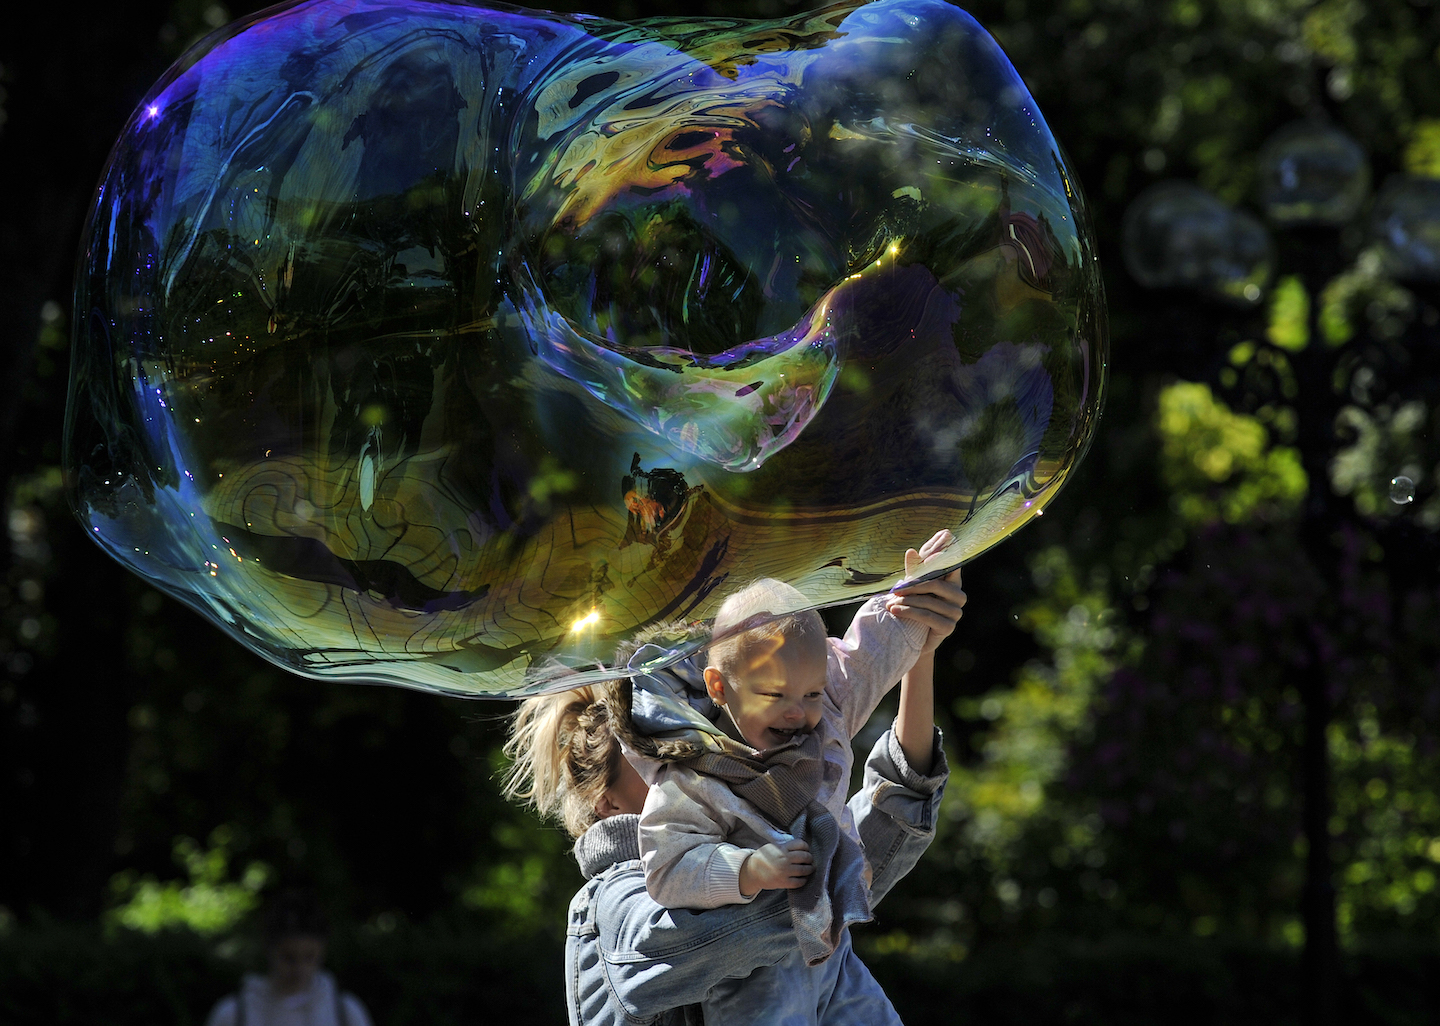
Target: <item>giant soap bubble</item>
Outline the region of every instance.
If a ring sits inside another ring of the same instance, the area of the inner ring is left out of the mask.
[[[930,0],[841,5],[783,22],[656,19],[637,24],[420,0],[318,0],[273,8],[212,35],[162,79],[125,127],[97,193],[82,260],[66,449],[72,500],[89,534],[111,555],[204,613],[249,647],[307,676],[395,683],[454,694],[513,695],[603,678],[617,644],[656,622],[690,625],[653,661],[657,666],[701,644],[701,625],[728,593],[762,575],[791,581],[817,606],[852,601],[898,582],[906,548],[947,527],[956,539],[936,565],[954,566],[1010,535],[1052,499],[1088,444],[1100,408],[1106,345],[1101,287],[1083,200],[1039,111],[1002,51],[965,12]]]

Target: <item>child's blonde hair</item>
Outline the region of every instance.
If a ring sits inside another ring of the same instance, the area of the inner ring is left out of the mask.
[[[621,750],[612,728],[610,707],[602,686],[586,686],[570,691],[537,696],[523,700],[512,719],[510,736],[503,749],[511,761],[502,781],[503,796],[533,806],[541,816],[558,818],[570,834],[577,838],[599,819],[594,806],[618,778]]]
[[[759,641],[776,638],[823,643],[827,633],[823,620],[814,609],[803,609],[809,602],[801,591],[777,579],[763,578],[731,596],[721,605],[713,625],[713,634],[719,635],[753,618],[762,621],[755,626],[732,635],[711,646],[707,655],[708,662],[729,679],[743,663],[742,657]],[[764,621],[766,615],[778,618]]]

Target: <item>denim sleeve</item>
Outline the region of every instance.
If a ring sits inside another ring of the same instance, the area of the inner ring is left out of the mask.
[[[865,763],[862,787],[848,802],[872,869],[871,904],[876,904],[913,868],[934,838],[938,810],[949,773],[939,728],[935,727],[931,774],[922,776],[909,765],[892,727],[878,739]]]
[[[612,993],[628,1014],[642,1020],[679,1007],[700,1002],[712,988],[727,978],[746,976],[757,967],[777,963],[797,947],[785,891],[765,891],[750,905],[729,905],[702,911],[663,908],[649,896],[638,861],[610,872],[595,893],[595,914],[604,971]]]

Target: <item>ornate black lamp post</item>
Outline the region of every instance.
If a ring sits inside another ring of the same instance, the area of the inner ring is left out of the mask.
[[[1231,309],[1221,320],[1247,319],[1241,310],[1258,306],[1277,271],[1300,285],[1308,302],[1303,334],[1287,340],[1278,354],[1294,374],[1296,443],[1309,484],[1297,525],[1298,536],[1331,596],[1338,594],[1340,567],[1335,532],[1356,513],[1331,485],[1331,463],[1338,445],[1337,420],[1350,400],[1349,378],[1364,334],[1345,340],[1325,331],[1321,298],[1345,268],[1347,246],[1361,238],[1370,243],[1361,256],[1391,278],[1416,284],[1440,280],[1440,181],[1397,177],[1386,184],[1373,204],[1367,227],[1357,220],[1370,195],[1370,168],[1362,147],[1343,131],[1322,122],[1304,121],[1281,128],[1258,151],[1258,202],[1270,227],[1188,182],[1160,182],[1137,197],[1127,212],[1123,239],[1125,264],[1133,277],[1145,287],[1180,289],[1220,300]],[[1333,810],[1327,732],[1335,713],[1336,692],[1314,631],[1307,659],[1287,669],[1304,711],[1299,767],[1306,870],[1299,908],[1305,936],[1302,958],[1302,1022],[1329,1024],[1337,1018],[1338,955],[1334,875],[1329,824]],[[1417,486],[1408,474],[1396,473],[1388,488],[1392,503],[1409,504]],[[1411,380],[1409,390],[1428,387],[1420,380]],[[1387,528],[1404,528],[1391,517]]]

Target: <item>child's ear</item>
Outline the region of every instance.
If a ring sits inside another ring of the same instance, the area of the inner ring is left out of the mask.
[[[597,800],[594,806],[594,811],[598,819],[606,819],[620,812],[620,807],[613,799],[608,788]]]
[[[715,667],[706,667],[703,673],[707,691],[711,699],[721,706],[726,705],[725,690],[725,679],[721,671]]]

